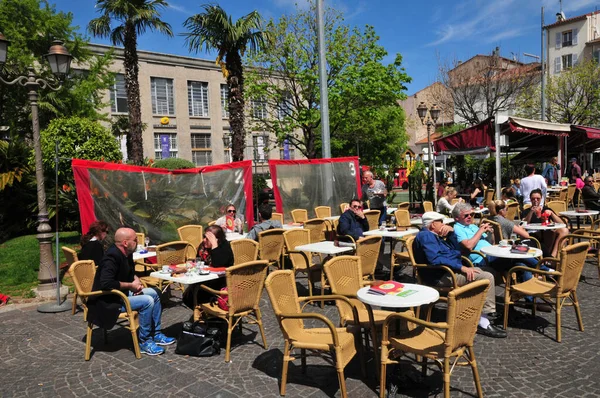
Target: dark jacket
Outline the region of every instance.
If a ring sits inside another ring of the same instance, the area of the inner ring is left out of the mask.
[[[119,289],[128,297],[129,291],[126,289],[120,289],[120,282],[132,282],[134,279],[134,265],[132,256],[125,256],[118,247],[113,244],[106,252],[96,271],[92,291]],[[105,295],[95,298],[91,298],[88,302],[88,320],[93,322],[99,326],[106,329],[111,329],[115,324],[121,311],[122,302],[121,298],[115,295]]]
[[[211,266],[216,267],[228,267],[234,265],[234,256],[232,251],[231,246],[229,241],[225,240],[218,245],[218,247],[209,250],[211,259]]]
[[[457,248],[459,244],[454,232],[450,232],[445,240],[427,229],[422,229],[416,236],[413,245],[413,250],[415,257],[415,262],[435,266],[445,265],[451,268],[455,272],[460,272],[462,265],[461,253]],[[433,269],[428,271],[424,268],[420,270],[420,275],[426,284],[436,284],[446,271]]]
[[[97,267],[101,262],[104,256],[104,248],[101,242],[96,240],[92,240],[82,246],[81,250],[78,256],[78,260],[93,260]]]
[[[594,190],[593,186],[586,184],[582,189],[582,196],[584,204],[587,209],[596,210],[600,210],[600,195]]]
[[[362,219],[356,216],[352,210],[348,209],[340,216],[339,221],[338,229],[337,231],[339,235],[347,235],[352,236],[352,238],[356,240],[363,236],[363,232],[369,230],[369,226],[368,221],[366,217]]]

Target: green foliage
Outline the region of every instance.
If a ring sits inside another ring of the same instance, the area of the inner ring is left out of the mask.
[[[155,161],[152,165],[152,167],[159,168],[163,168],[171,170],[183,169],[187,169],[196,167],[195,164],[188,160],[179,158],[166,158]]]
[[[253,197],[255,201],[259,199],[259,194],[264,190],[262,189],[268,188],[268,186],[266,180],[264,176],[259,174],[253,174]]]
[[[441,133],[443,137],[453,134],[469,127],[465,124],[459,123],[455,123],[450,125],[449,125],[438,128],[436,130]]]
[[[339,12],[327,9],[325,33],[327,51],[331,146],[332,156],[355,154],[358,145],[362,163],[373,165],[398,165],[407,140],[404,128],[405,115],[396,100],[405,98],[405,84],[411,80],[401,66],[402,58],[398,53],[391,64],[385,66],[382,61],[388,54],[379,43],[373,27],[367,26],[363,29],[351,28],[343,23],[343,17]],[[271,20],[266,28],[275,42],[270,48],[248,58],[248,64],[254,68],[247,72],[246,92],[250,98],[264,100],[269,110],[273,110],[266,119],[253,120],[253,128],[273,133],[281,143],[285,138],[307,158],[320,157],[320,138],[321,132],[317,37],[314,1],[308,10],[298,10],[293,16],[283,16],[277,21]]]
[[[56,116],[70,116],[74,115],[99,119],[103,117],[98,111],[103,108],[102,91],[110,85],[111,76],[107,69],[111,56],[94,57],[86,47],[87,41],[78,33],[72,23],[73,14],[58,12],[44,0],[1,0],[0,5],[0,30],[11,41],[4,71],[9,77],[27,74],[27,68],[35,65],[37,75],[47,80],[53,80],[48,64],[41,57],[48,52],[54,38],[63,40],[65,45],[73,56],[76,63],[89,65],[89,73],[72,72],[60,90],[55,92],[47,88],[40,88],[39,110],[40,125],[42,129]],[[0,125],[8,126],[13,134],[30,137],[32,131],[31,114],[26,88],[18,86],[0,85]]]

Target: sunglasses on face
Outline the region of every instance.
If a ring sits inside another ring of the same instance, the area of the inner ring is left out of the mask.
[[[531,201],[541,201],[541,198],[535,197],[533,197],[532,196]]]
[[[362,209],[362,206],[359,205],[355,205],[351,207],[354,209]]]
[[[236,210],[230,210],[232,209],[228,210],[227,209],[227,213],[236,213]]]
[[[463,216],[464,218],[471,217],[475,214],[472,212],[473,213],[468,213]]]

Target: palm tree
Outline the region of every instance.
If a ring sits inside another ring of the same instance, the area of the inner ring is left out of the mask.
[[[137,51],[137,35],[145,33],[147,29],[160,32],[169,36],[173,36],[170,25],[160,19],[159,9],[168,7],[168,3],[164,0],[97,0],[96,7],[102,15],[89,22],[88,29],[94,36],[105,38],[109,37],[114,46],[124,45],[124,53],[125,83],[126,87],[129,121],[129,130],[127,136],[127,155],[129,160],[138,165],[143,164],[143,151],[142,136],[143,128],[141,117],[140,94],[138,76],[139,71]],[[116,22],[120,24],[112,29],[110,24]]]
[[[258,12],[254,11],[240,18],[234,24],[231,18],[219,5],[206,4],[202,6],[205,11],[188,18],[184,23],[184,27],[189,30],[184,35],[190,51],[198,52],[203,49],[207,51],[215,50],[218,52],[216,61],[221,67],[224,76],[227,80],[229,91],[228,103],[229,109],[229,120],[232,137],[232,161],[242,161],[244,156],[245,137],[244,114],[244,82],[242,58],[248,48],[251,53],[265,47],[265,42],[270,41],[268,33],[262,30],[262,19]]]

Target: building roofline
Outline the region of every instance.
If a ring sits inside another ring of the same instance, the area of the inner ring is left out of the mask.
[[[579,21],[585,19],[590,16],[600,13],[600,9],[596,11],[592,12],[578,16],[566,19],[562,21],[557,21],[551,24],[544,26],[544,29],[547,29],[566,24]]]

